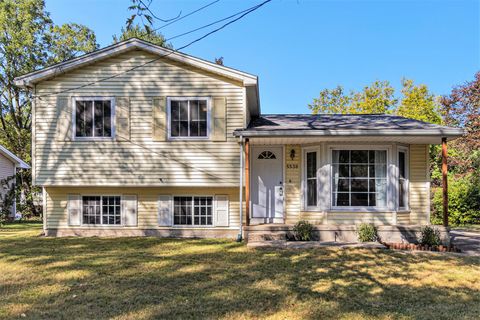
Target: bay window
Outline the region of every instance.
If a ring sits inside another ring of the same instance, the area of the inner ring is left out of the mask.
[[[399,209],[403,209],[404,210],[408,209],[408,177],[407,162],[408,164],[407,149],[405,148],[399,148],[398,155],[398,205]]]
[[[313,207],[317,206],[317,152],[306,152],[306,178],[305,176],[306,182],[306,207]]]
[[[331,194],[332,200],[332,207],[336,208],[343,207],[361,207],[384,208],[387,206],[387,150],[332,150],[332,190]]]

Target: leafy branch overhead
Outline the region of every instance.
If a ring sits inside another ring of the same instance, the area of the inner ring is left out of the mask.
[[[127,31],[131,29],[135,25],[134,23],[136,18],[139,17],[141,20],[146,32],[150,34],[153,30],[152,31],[152,26],[154,22],[154,19],[163,22],[168,22],[179,18],[182,12],[180,11],[177,16],[169,19],[165,19],[161,18],[150,9],[150,7],[153,1],[151,0],[131,0],[132,2],[131,6],[128,7],[128,10],[133,11],[133,13],[126,21],[126,27]]]

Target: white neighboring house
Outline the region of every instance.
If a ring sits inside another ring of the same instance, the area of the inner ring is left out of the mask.
[[[30,166],[14,154],[0,144],[0,181],[4,180],[15,175],[18,168],[23,169],[30,169]],[[21,214],[17,214],[16,209],[16,203],[14,203],[11,209],[11,217],[17,219],[21,218]],[[1,186],[0,189],[0,195],[3,199],[3,197],[7,192],[9,188]],[[15,183],[15,180],[12,180],[11,185]],[[0,203],[0,207],[2,207],[4,203]]]

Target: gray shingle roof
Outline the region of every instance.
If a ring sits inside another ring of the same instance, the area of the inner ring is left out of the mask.
[[[416,120],[393,115],[379,114],[349,114],[345,115],[337,114],[323,114],[319,115],[305,114],[274,114],[270,115],[263,115],[252,120],[247,129],[241,130],[237,130],[235,135],[253,136],[260,135],[264,136],[269,135],[369,135],[388,135],[407,134],[430,135],[460,136],[464,133],[462,129],[437,125]]]

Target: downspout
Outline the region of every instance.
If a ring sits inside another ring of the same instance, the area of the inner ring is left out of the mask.
[[[243,179],[244,163],[243,159],[244,155],[244,150],[243,137],[244,136],[240,135],[240,170],[239,175],[240,173],[239,180],[239,213],[240,217],[239,232],[237,238],[237,242],[241,242],[243,237]]]

